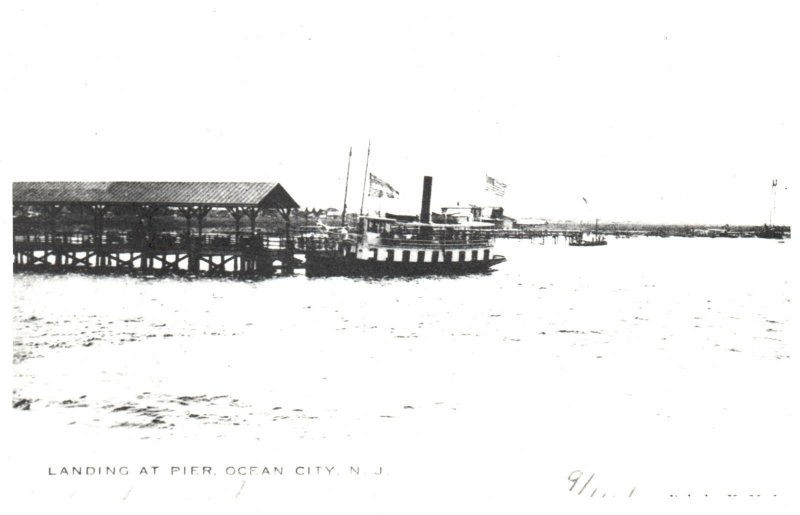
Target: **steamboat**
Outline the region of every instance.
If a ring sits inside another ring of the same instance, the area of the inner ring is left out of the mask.
[[[309,249],[306,253],[306,276],[408,276],[432,274],[465,274],[489,271],[492,267],[505,261],[505,257],[493,254],[493,241],[490,224],[474,223],[464,224],[430,223],[430,208],[432,177],[425,176],[423,183],[423,197],[419,221],[405,221],[388,217],[360,216],[355,230],[339,235],[333,245],[328,245],[326,250]]]

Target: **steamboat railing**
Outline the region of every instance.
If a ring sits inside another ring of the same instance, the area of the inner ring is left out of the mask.
[[[381,238],[379,242],[379,247],[398,247],[421,248],[440,249],[443,247],[450,249],[462,249],[489,246],[490,240],[485,238],[467,239],[462,240],[450,239],[432,239],[428,240],[395,238]]]

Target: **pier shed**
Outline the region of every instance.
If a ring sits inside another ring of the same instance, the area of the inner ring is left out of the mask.
[[[270,273],[276,257],[284,269],[291,268],[293,247],[289,234],[290,212],[299,206],[278,182],[15,182],[12,187],[15,221],[14,242],[15,268],[39,267],[111,269],[136,268],[148,271],[229,272],[251,272]],[[276,239],[255,232],[257,216],[270,211],[277,213],[285,222],[285,235]],[[217,231],[212,235],[204,234],[204,220],[212,210],[225,210],[234,221],[235,230],[229,233]],[[105,230],[104,222],[110,213],[125,213],[135,220],[121,232]],[[186,222],[181,230],[167,230],[155,222],[156,218],[181,216]],[[68,221],[80,216],[88,223],[77,230]],[[249,218],[250,232],[242,233],[241,220]],[[32,219],[40,222],[24,224],[15,222]]]

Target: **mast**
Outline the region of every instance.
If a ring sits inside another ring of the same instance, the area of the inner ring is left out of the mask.
[[[773,219],[775,214],[776,206],[776,193],[777,179],[773,179],[772,184],[771,193],[772,199],[772,203],[769,220],[770,227],[772,227],[774,221]]]
[[[368,149],[366,163],[363,186],[362,189],[362,198],[361,202],[360,215],[363,215],[363,211],[365,195],[367,179],[368,166],[370,153],[371,143],[371,139],[368,144]]]
[[[352,155],[352,147],[351,145],[349,153],[347,171],[344,198],[342,214],[342,226],[346,227],[346,220],[347,198],[349,181],[349,177],[350,167]]]

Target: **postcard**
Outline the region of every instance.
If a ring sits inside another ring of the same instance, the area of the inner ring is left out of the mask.
[[[647,7],[627,2],[497,3],[150,2],[127,4],[6,2],[0,14],[3,79],[0,163],[8,205],[3,225],[12,265],[6,274],[7,393],[2,504],[17,513],[197,512],[298,513],[494,513],[791,512],[796,509],[797,368],[792,326],[796,260],[792,231],[792,178],[797,167],[799,77],[789,64],[798,33],[780,4],[754,6],[699,2]]]

